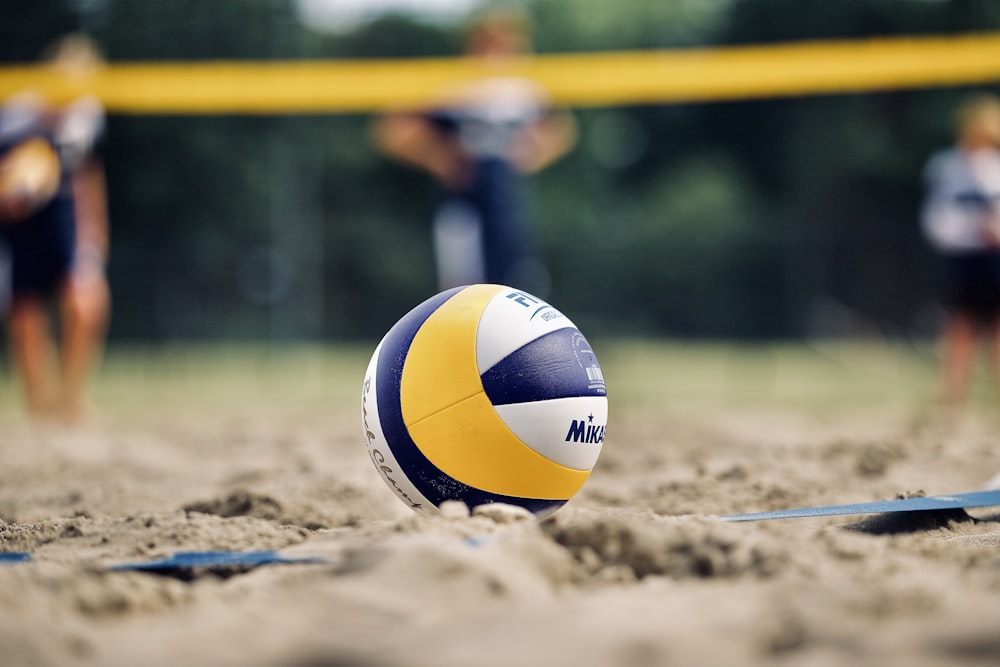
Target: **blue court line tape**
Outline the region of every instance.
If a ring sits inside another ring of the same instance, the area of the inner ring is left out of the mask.
[[[328,559],[320,557],[291,557],[285,556],[276,551],[205,551],[177,552],[168,557],[155,560],[116,564],[108,567],[109,571],[157,571],[203,567],[248,566],[252,567],[275,564],[295,564],[328,563]]]
[[[861,503],[814,507],[723,516],[722,519],[728,521],[749,521],[794,518],[919,511],[954,509],[981,507],[1000,506],[1000,489],[934,496],[918,497]]]
[[[10,564],[31,561],[31,554],[24,552],[9,552],[7,553],[0,553],[0,564]]]
[[[500,535],[490,534],[492,535],[474,536],[466,539],[465,543],[470,546],[476,548],[481,547],[498,542],[500,539]]]

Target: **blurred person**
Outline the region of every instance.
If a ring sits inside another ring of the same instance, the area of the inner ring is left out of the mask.
[[[85,96],[60,107],[51,106],[34,93],[26,92],[13,96],[0,107],[0,246],[5,257],[7,299],[6,314],[11,351],[23,387],[29,413],[37,417],[53,417],[74,421],[84,415],[88,382],[102,350],[110,302],[104,267],[108,251],[108,226],[104,173],[97,149],[104,127],[104,110],[96,98]],[[99,63],[99,55],[90,41],[78,35],[61,40],[51,54],[52,64],[69,76],[78,76]],[[53,303],[58,311],[59,343],[49,314]]]
[[[944,257],[946,277],[946,302],[950,316],[943,335],[944,349],[942,380],[942,398],[946,405],[960,405],[967,399],[980,333],[987,334],[995,365],[994,372],[1000,388],[1000,149],[1000,97],[983,94],[966,98],[957,112],[957,137],[955,146],[938,152],[930,158],[924,169],[925,199],[921,214],[923,230],[931,245]]]
[[[386,154],[431,173],[443,188],[442,200],[433,222],[433,236],[440,289],[481,282],[512,285],[545,296],[551,280],[539,252],[529,198],[527,176],[545,168],[569,151],[576,139],[576,124],[569,111],[552,108],[543,87],[530,80],[505,74],[505,70],[529,54],[531,31],[529,19],[519,11],[494,9],[485,11],[470,23],[466,35],[466,55],[490,75],[444,94],[440,104],[426,111],[390,114],[378,120],[374,128],[375,142]]]

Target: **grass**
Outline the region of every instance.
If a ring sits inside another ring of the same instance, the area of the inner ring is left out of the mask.
[[[624,403],[644,406],[682,409],[717,408],[780,409],[790,408],[818,412],[907,406],[932,402],[937,386],[937,363],[930,348],[865,341],[812,344],[682,344],[644,341],[612,343],[601,358],[611,393]]]
[[[863,341],[811,344],[776,344],[688,343],[648,340],[608,340],[595,345],[608,385],[612,409],[631,407],[656,410],[744,409],[793,409],[818,412],[905,407],[932,402],[937,386],[937,362],[931,347]],[[160,410],[247,412],[267,407],[278,411],[356,410],[364,372],[375,344],[341,344],[276,347],[229,344],[192,344],[157,347],[111,346],[94,386],[93,399],[103,412],[140,416]],[[9,372],[0,377],[0,414],[19,410],[19,395]],[[984,363],[975,396],[983,406],[994,401]]]

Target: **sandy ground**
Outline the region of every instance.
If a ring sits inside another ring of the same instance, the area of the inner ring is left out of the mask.
[[[1000,508],[964,516],[847,517],[732,524],[713,517],[730,513],[886,499],[920,491],[935,494],[977,490],[1000,469],[1000,420],[986,412],[931,418],[913,406],[872,406],[821,412],[800,407],[671,409],[651,399],[646,405],[615,404],[615,368],[607,368],[613,409],[604,453],[583,491],[552,518],[540,523],[507,513],[416,516],[389,492],[366,457],[356,401],[342,398],[206,409],[193,398],[125,417],[112,406],[90,425],[73,429],[28,424],[10,409],[0,417],[0,552],[30,552],[31,562],[0,565],[0,664],[16,665],[425,666],[870,665],[996,665],[1000,660]],[[272,549],[289,556],[321,556],[325,563],[187,570],[174,576],[108,570],[108,566],[168,556],[178,551]]]

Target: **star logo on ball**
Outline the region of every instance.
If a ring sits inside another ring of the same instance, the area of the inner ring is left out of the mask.
[[[594,418],[593,414],[592,413],[588,415],[588,422],[592,423]]]

